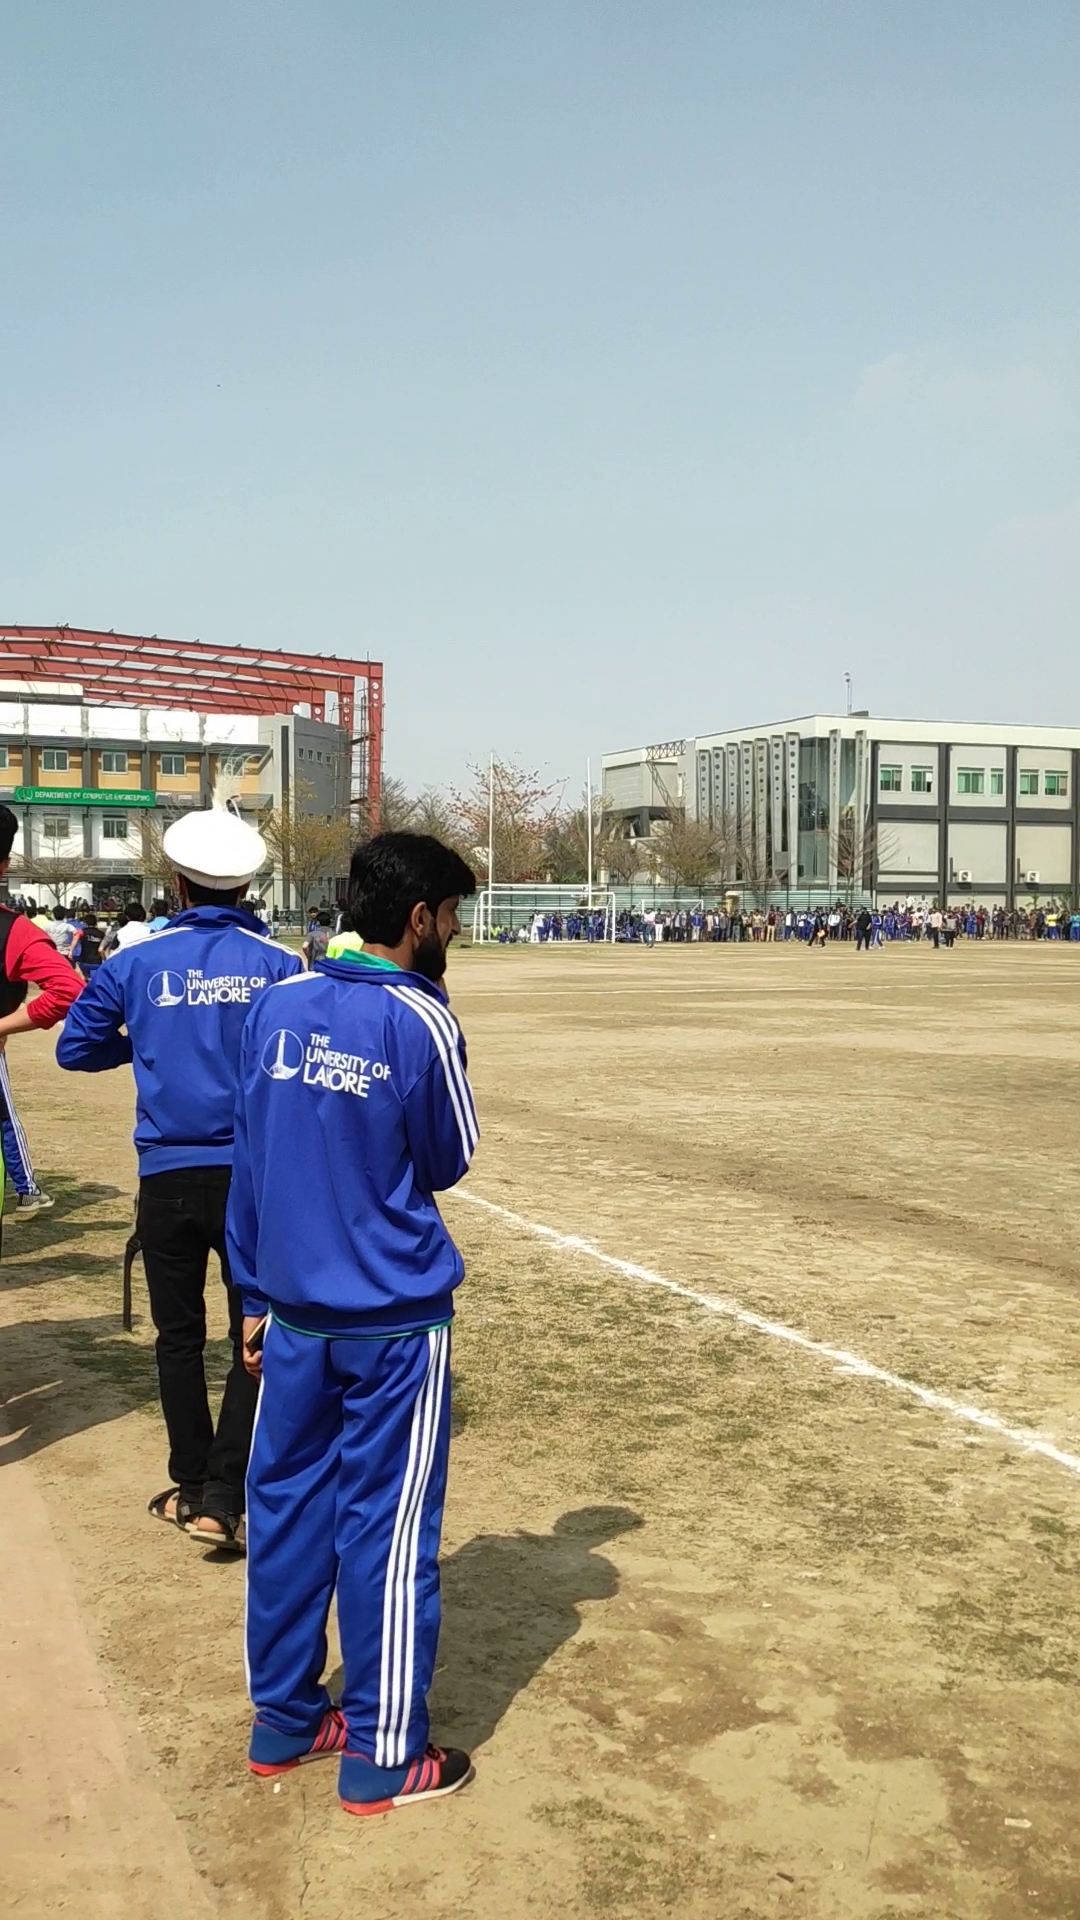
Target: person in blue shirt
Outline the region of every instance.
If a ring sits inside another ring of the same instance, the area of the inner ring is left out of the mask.
[[[475,876],[459,856],[430,836],[388,832],[359,847],[352,858],[348,909],[363,950],[316,960],[312,971],[261,996],[243,1031],[236,1112],[234,1172],[227,1226],[230,1263],[244,1297],[246,1339],[261,1350],[262,1388],[248,1477],[247,1664],[255,1716],[248,1761],[255,1774],[274,1775],[309,1759],[340,1753],[339,1794],[346,1812],[367,1815],[455,1791],[473,1777],[469,1755],[429,1744],[428,1702],[440,1622],[438,1556],[449,1447],[449,1354],[453,1296],[464,1267],[433,1197],[462,1179],[479,1137],[462,1036],[441,984],[462,896],[475,892]],[[345,1675],[340,1709],[332,1706],[323,1681],[328,1611],[334,1592]]]
[[[164,851],[176,867],[182,908],[164,930],[118,950],[96,971],[64,1027],[56,1052],[61,1068],[92,1073],[132,1063],[136,1086],[136,1142],[140,1179],[137,1224],[154,1324],[160,1396],[170,1447],[171,1485],[149,1502],[153,1517],[179,1525],[201,1542],[243,1551],[244,1482],[257,1390],[243,1362],[241,1298],[231,1279],[225,1247],[225,1214],[233,1152],[233,1114],[242,1027],[253,1004],[275,983],[302,970],[299,957],[270,941],[261,922],[236,904],[267,859],[261,836],[228,810],[217,807],[176,820],[163,837]],[[233,1357],[216,1426],[211,1419],[204,1368],[206,1273],[210,1250],[217,1252],[227,1293]]]

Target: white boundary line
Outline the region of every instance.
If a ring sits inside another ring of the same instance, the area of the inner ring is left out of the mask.
[[[570,1252],[587,1257],[631,1279],[661,1289],[762,1334],[833,1362],[843,1373],[876,1382],[919,1401],[922,1405],[992,1434],[1024,1452],[1045,1458],[1080,1478],[1080,1458],[1033,1433],[1013,1427],[993,1413],[959,1401],[892,1372],[843,1349],[816,1340],[785,1323],[773,1321],[720,1296],[701,1293],[645,1267],[610,1255],[582,1237],[566,1234],[528,1218],[460,1187],[447,1196],[493,1214],[521,1231]]]

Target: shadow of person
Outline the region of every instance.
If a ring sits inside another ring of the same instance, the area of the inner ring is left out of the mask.
[[[618,1572],[611,1560],[596,1551],[600,1545],[643,1525],[641,1516],[629,1508],[596,1506],[565,1512],[547,1534],[478,1535],[442,1561],[443,1622],[431,1710],[438,1736],[473,1749],[487,1742],[515,1698],[580,1627],[580,1602],[613,1598],[618,1590]]]
[[[25,1459],[72,1434],[119,1419],[136,1407],[153,1402],[158,1395],[153,1349],[137,1345],[119,1332],[116,1316],[105,1315],[62,1321],[23,1321],[4,1326],[0,1333],[0,1467]]]
[[[5,1291],[63,1280],[104,1277],[111,1268],[120,1276],[121,1254],[96,1255],[85,1251],[85,1242],[93,1236],[112,1235],[127,1227],[131,1217],[131,1198],[116,1186],[73,1182],[61,1176],[43,1175],[55,1200],[53,1209],[22,1223],[10,1208],[0,1226],[2,1254],[0,1283]],[[88,1208],[114,1201],[126,1203],[103,1219],[86,1220],[79,1216]]]

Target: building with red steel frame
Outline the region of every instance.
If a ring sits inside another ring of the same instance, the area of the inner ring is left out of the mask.
[[[259,647],[225,646],[73,628],[0,624],[0,680],[66,682],[80,688],[86,705],[181,707],[204,713],[277,715],[298,709],[312,718],[342,727],[351,745],[350,804],[370,812],[380,791],[383,720],[383,669],[381,663]]]

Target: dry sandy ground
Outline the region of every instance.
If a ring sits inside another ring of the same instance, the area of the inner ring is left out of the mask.
[[[1071,1471],[871,1380],[450,1198],[446,1209],[470,1267],[455,1334],[455,1444],[445,1538],[445,1623],[433,1706],[438,1736],[476,1748],[476,1784],[447,1804],[359,1824],[338,1812],[332,1767],[304,1769],[273,1788],[247,1776],[241,1655],[242,1571],[144,1519],[145,1499],[166,1480],[144,1312],[130,1341],[119,1332],[119,1262],[133,1188],[127,1076],[60,1076],[45,1040],[12,1044],[12,1071],[42,1166],[61,1198],[53,1217],[9,1231],[2,1271],[0,1367],[12,1437],[0,1451],[48,1514],[50,1620],[61,1580],[130,1782],[133,1832],[150,1833],[156,1805],[173,1901],[133,1880],[125,1920],[206,1912],[239,1920],[541,1916],[981,1920],[1080,1913],[1076,1608],[1080,1481]],[[733,1300],[1080,1453],[1077,1274],[1080,951],[1068,948],[852,951],[693,948],[461,952],[451,975],[486,1133],[470,1191],[704,1293]],[[116,1820],[96,1828],[68,1782],[54,1778],[44,1810],[20,1812],[24,1844],[0,1860],[7,1912],[98,1920],[94,1850],[116,1845]],[[64,1713],[61,1656],[24,1622],[41,1713]]]

